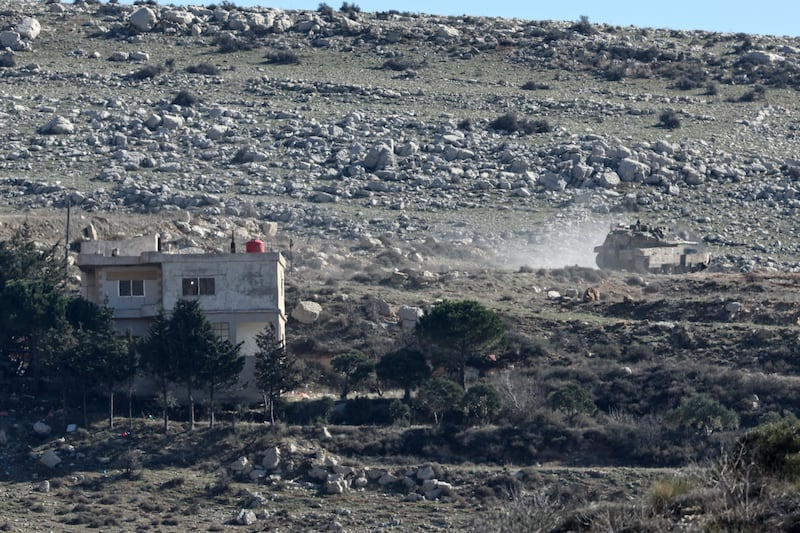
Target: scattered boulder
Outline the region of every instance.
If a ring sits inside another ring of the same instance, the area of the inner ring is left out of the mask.
[[[42,436],[46,436],[50,434],[52,430],[51,426],[41,421],[37,421],[33,426],[33,431],[38,435]]]
[[[148,32],[154,28],[158,21],[158,16],[150,7],[144,6],[138,9],[131,14],[128,20],[132,27],[141,32]]]
[[[39,463],[48,468],[54,468],[63,461],[54,450],[48,450],[43,454],[39,460]]]
[[[235,522],[239,525],[243,525],[248,526],[253,524],[257,522],[257,517],[255,513],[251,510],[247,509],[240,509],[235,517]]]
[[[315,302],[309,301],[300,301],[292,312],[291,317],[303,324],[311,324],[317,321],[322,310],[321,305]]]
[[[405,305],[400,307],[397,314],[403,328],[404,329],[413,329],[418,321],[423,315],[424,313],[422,309],[418,307],[406,306]]]
[[[588,287],[584,293],[583,298],[583,302],[596,302],[600,301],[600,293],[598,288],[592,287]]]
[[[18,49],[21,43],[21,36],[18,32],[14,31],[2,31],[0,34],[0,47],[4,48],[8,48],[12,50]]]
[[[47,135],[56,135],[73,134],[75,127],[66,117],[56,116],[39,128],[39,133]]]
[[[266,469],[270,471],[275,470],[280,466],[281,458],[281,453],[279,448],[276,446],[267,450],[262,461],[262,466]]]
[[[23,17],[16,27],[16,30],[22,38],[29,40],[33,40],[37,38],[41,31],[41,25],[37,19],[30,17]]]

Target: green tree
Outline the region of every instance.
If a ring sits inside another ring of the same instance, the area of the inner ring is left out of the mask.
[[[169,336],[169,320],[163,310],[158,312],[153,321],[146,336],[138,347],[140,351],[140,360],[143,367],[154,379],[158,387],[163,413],[164,424],[163,429],[166,434],[169,429],[169,386],[178,379],[177,363],[172,354],[172,348]]]
[[[24,223],[8,240],[0,241],[0,290],[5,287],[6,283],[13,280],[41,281],[54,288],[61,280],[64,273],[64,258],[58,255],[58,244],[43,250],[32,240],[30,227]]]
[[[499,412],[502,405],[502,400],[497,390],[491,385],[484,383],[479,383],[469,388],[464,395],[461,402],[463,408],[468,419],[480,423],[489,423]]]
[[[66,319],[76,343],[72,351],[72,357],[68,368],[61,368],[59,372],[71,374],[75,384],[80,392],[84,424],[88,426],[87,395],[97,385],[104,389],[108,399],[108,416],[109,428],[113,429],[114,395],[116,386],[124,380],[126,372],[127,346],[125,340],[120,337],[114,326],[113,317],[113,310],[107,307],[101,307],[80,297],[69,299],[66,310]]]
[[[265,410],[265,418],[269,419],[273,428],[275,423],[274,407],[281,395],[299,385],[301,377],[301,367],[296,357],[287,350],[284,341],[276,337],[274,328],[267,326],[261,333],[257,334],[256,339],[258,350],[255,355],[255,371],[256,383],[263,395]]]
[[[736,412],[727,408],[714,398],[706,394],[697,394],[689,398],[684,398],[677,407],[667,412],[664,416],[664,420],[668,427],[710,435],[715,431],[736,429],[739,425],[739,419]]]
[[[235,385],[244,367],[245,359],[240,353],[243,342],[236,344],[227,339],[218,339],[216,343],[215,348],[205,361],[201,371],[201,381],[207,385],[209,400],[209,428],[213,429],[215,424],[215,398],[218,391],[227,389]]]
[[[498,315],[477,302],[468,300],[460,301],[445,300],[435,306],[419,320],[415,329],[415,333],[421,342],[432,344],[433,361],[443,366],[456,374],[462,389],[466,391],[466,366],[479,365],[485,361],[491,351],[503,349],[506,344],[505,329]]]
[[[48,337],[64,326],[64,319],[67,300],[52,284],[40,279],[14,279],[6,281],[0,292],[0,350],[9,375],[30,377],[34,383],[34,387],[38,390],[40,374],[40,361],[48,344]]]
[[[357,351],[353,351],[335,356],[331,361],[332,368],[343,377],[342,389],[340,395],[341,399],[346,399],[351,390],[357,387],[371,375],[375,368],[375,363],[368,358],[365,354]]]
[[[181,299],[176,302],[168,322],[168,342],[171,346],[171,356],[175,361],[175,370],[178,380],[185,385],[187,394],[189,413],[189,429],[193,430],[195,426],[195,407],[194,391],[205,384],[205,375],[204,370],[217,351],[217,338],[210,323],[206,318],[201,309],[198,301]]]
[[[776,476],[789,481],[796,481],[800,476],[800,422],[788,420],[782,420],[764,424],[762,424],[747,432],[739,441],[744,457],[749,465],[751,461],[764,474]]]
[[[458,408],[464,395],[463,389],[457,383],[445,378],[435,378],[429,380],[422,384],[418,392],[416,400],[419,408],[431,414],[434,418],[434,424],[439,425],[443,420],[445,414]]]
[[[547,397],[548,404],[554,409],[562,411],[567,416],[570,421],[574,420],[577,415],[581,413],[592,415],[598,410],[590,394],[578,383],[569,383],[552,392]]]
[[[377,363],[375,369],[378,381],[403,388],[404,392],[404,402],[409,403],[411,396],[411,391],[430,378],[431,372],[424,354],[420,350],[406,347],[384,355]]]

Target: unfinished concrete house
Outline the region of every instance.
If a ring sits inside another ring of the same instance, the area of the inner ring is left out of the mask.
[[[196,299],[218,335],[235,343],[244,342],[241,353],[247,357],[242,379],[251,383],[254,366],[253,354],[257,351],[255,336],[271,324],[280,339],[284,339],[286,316],[284,302],[284,280],[285,260],[279,252],[266,252],[263,241],[248,241],[245,253],[235,253],[235,245],[231,243],[231,253],[173,253],[162,251],[158,235],[110,241],[96,240],[83,242],[77,262],[81,272],[81,295],[89,301],[112,308],[114,321],[121,333],[129,331],[135,336],[145,336],[155,315],[162,309],[169,312],[179,299]]]

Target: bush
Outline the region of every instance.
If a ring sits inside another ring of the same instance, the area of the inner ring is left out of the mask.
[[[214,76],[220,74],[220,69],[216,66],[210,63],[205,62],[195,65],[191,65],[185,68],[187,73],[196,74],[206,75],[210,75]]]
[[[394,399],[389,406],[389,417],[392,423],[393,424],[399,426],[409,426],[411,419],[411,409],[407,404],[398,399]]]
[[[554,409],[562,411],[572,422],[578,414],[583,413],[591,415],[597,411],[597,408],[589,393],[578,383],[570,383],[552,392],[547,396],[548,404]]]
[[[752,461],[757,468],[765,474],[777,476],[787,480],[794,481],[800,478],[800,423],[787,421],[779,421],[760,426],[748,432],[740,441],[745,457]]]
[[[458,129],[464,131],[470,131],[468,132],[474,131],[475,127],[473,122],[471,118],[466,118],[462,120],[457,124]]]
[[[392,422],[390,412],[390,402],[386,399],[372,399],[364,397],[359,397],[353,399],[347,400],[344,407],[344,423],[351,425],[356,425],[360,426],[369,425],[387,425]]]
[[[704,94],[710,96],[715,96],[719,94],[719,87],[718,83],[711,81],[713,82],[709,82],[706,86],[706,89]]]
[[[764,100],[766,96],[766,88],[762,85],[755,85],[751,90],[745,93],[739,97],[738,102],[752,102]]]
[[[540,120],[520,119],[512,111],[493,120],[489,125],[489,129],[505,131],[509,133],[520,133],[524,134],[545,133],[552,131],[552,128],[547,120]]]
[[[188,90],[180,90],[172,100],[172,104],[184,107],[191,107],[199,102],[199,98]]]
[[[582,15],[577,23],[574,24],[570,29],[580,34],[587,36],[593,35],[598,32],[595,27],[590,23],[588,16]]]
[[[411,69],[411,70],[419,68],[419,63],[411,59],[402,57],[395,58],[391,58],[384,62],[381,68],[396,71],[403,71]]]
[[[546,90],[551,89],[549,85],[532,81],[528,81],[521,86],[521,90]]]
[[[500,395],[496,389],[488,384],[482,383],[470,387],[464,395],[462,399],[462,405],[468,420],[479,423],[487,423],[492,422],[501,408],[502,402]]]
[[[215,40],[213,44],[217,46],[220,53],[229,53],[239,51],[247,51],[252,50],[256,47],[255,43],[250,40],[246,40],[230,33],[222,32]]]
[[[285,412],[285,419],[287,423],[301,425],[315,423],[323,423],[328,422],[333,411],[335,402],[331,397],[324,397],[317,400],[305,400],[294,402],[289,402],[282,406]]]
[[[678,407],[667,412],[664,417],[665,424],[670,427],[694,432],[708,436],[716,431],[736,429],[739,425],[739,418],[736,412],[729,409],[707,394],[697,394],[689,398],[684,398]]]
[[[670,129],[677,129],[681,127],[680,119],[677,114],[674,110],[669,109],[661,112],[659,116],[659,121],[658,126],[663,128]]]
[[[300,63],[300,59],[298,55],[292,51],[286,50],[281,50],[268,53],[265,57],[267,63],[277,65],[294,65]]]
[[[157,65],[148,65],[126,76],[125,79],[129,80],[138,81],[149,79],[153,78],[160,74],[164,72],[164,67]]]
[[[317,12],[325,17],[330,18],[334,14],[334,10],[331,6],[326,3],[322,2],[324,3],[320,3],[317,9]]]
[[[349,14],[353,14],[361,12],[361,8],[355,3],[343,2],[340,8],[340,12]]]

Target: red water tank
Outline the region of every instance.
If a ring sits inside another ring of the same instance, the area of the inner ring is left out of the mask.
[[[255,239],[247,242],[246,245],[246,253],[265,253],[265,243],[261,240]]]

